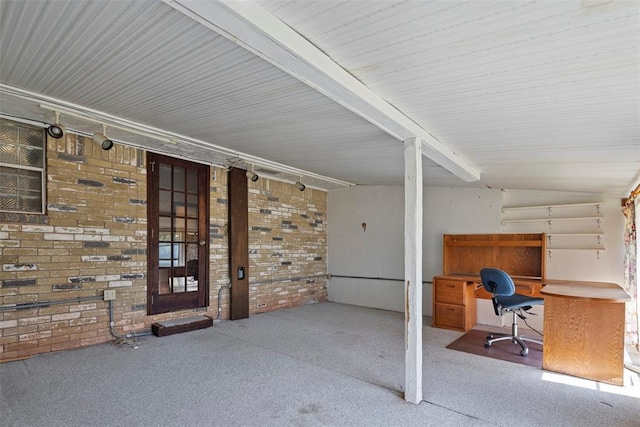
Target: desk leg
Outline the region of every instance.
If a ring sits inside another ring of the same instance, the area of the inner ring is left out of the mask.
[[[563,297],[545,296],[544,311],[543,369],[616,385],[623,385],[625,304],[619,303],[575,299]]]

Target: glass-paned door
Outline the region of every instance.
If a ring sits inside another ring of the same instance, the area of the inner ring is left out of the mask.
[[[149,153],[147,162],[148,180],[149,265],[148,278],[148,312],[153,314],[183,309],[208,306],[208,235],[209,199],[208,184],[209,166]]]

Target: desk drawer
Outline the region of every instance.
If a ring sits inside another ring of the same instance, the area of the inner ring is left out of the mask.
[[[540,292],[542,288],[542,283],[518,283],[516,280],[515,285],[515,293],[518,294],[535,297],[541,298],[542,296]],[[480,286],[475,291],[475,297],[481,299],[491,299],[491,294],[484,289],[484,287]]]
[[[460,305],[456,305],[437,303],[435,305],[434,326],[438,327],[465,331],[465,307]]]
[[[435,299],[437,303],[460,304],[464,304],[464,293],[467,282],[442,279],[436,279]]]

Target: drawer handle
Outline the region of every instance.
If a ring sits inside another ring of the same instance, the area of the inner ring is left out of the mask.
[[[451,288],[455,288],[455,285],[449,284],[447,284],[446,287]]]
[[[455,310],[451,308],[447,308],[446,310],[451,312],[455,311]]]

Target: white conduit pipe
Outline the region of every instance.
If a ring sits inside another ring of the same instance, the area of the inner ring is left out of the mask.
[[[123,335],[117,334],[114,329],[115,323],[113,319],[113,300],[109,300],[109,320],[110,332],[113,337],[117,339],[121,339],[132,338],[151,335],[153,333],[150,331],[146,331],[139,333],[134,332]]]

